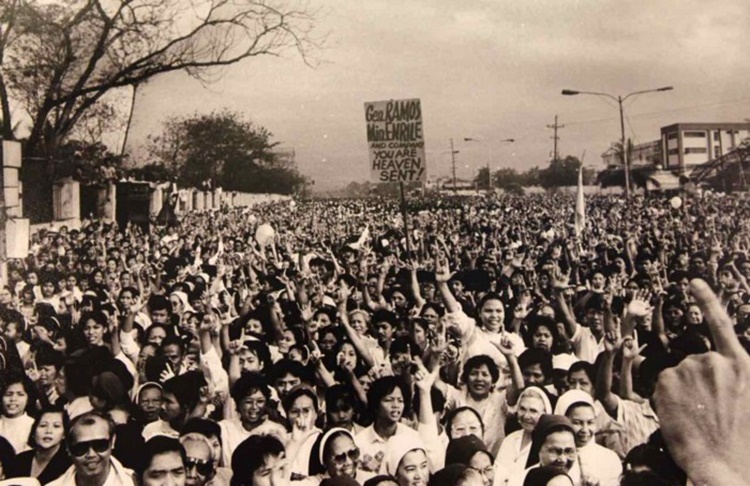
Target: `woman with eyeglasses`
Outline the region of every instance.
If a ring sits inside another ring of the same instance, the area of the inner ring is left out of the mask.
[[[359,468],[360,450],[356,445],[352,433],[343,428],[332,428],[323,434],[313,448],[313,455],[311,462],[311,476],[296,484],[303,486],[316,486],[326,479],[331,478],[347,477],[361,484],[375,475]]]
[[[68,428],[69,423],[67,415],[62,408],[49,408],[42,411],[33,424],[29,438],[29,445],[32,449],[21,453],[16,456],[6,474],[6,478],[34,477],[43,485],[52,482],[63,474],[71,465],[71,461],[63,444]]]

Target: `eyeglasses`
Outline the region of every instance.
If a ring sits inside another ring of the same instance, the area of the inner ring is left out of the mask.
[[[204,476],[210,475],[213,470],[213,461],[209,459],[210,460],[204,460],[188,457],[187,457],[185,462],[185,466],[187,471],[191,470],[194,466],[199,475]]]
[[[357,461],[360,456],[360,452],[359,448],[354,448],[350,450],[333,456],[332,459],[335,463],[340,464],[345,463],[348,457],[352,461]]]
[[[84,457],[91,449],[97,454],[102,454],[108,451],[111,445],[109,439],[98,439],[96,440],[81,442],[69,446],[69,452],[74,457]]]

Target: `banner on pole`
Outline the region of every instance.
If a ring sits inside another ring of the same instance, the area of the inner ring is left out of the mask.
[[[426,178],[426,168],[421,103],[419,99],[409,99],[372,102],[365,102],[365,108],[371,179],[377,182],[424,182]]]

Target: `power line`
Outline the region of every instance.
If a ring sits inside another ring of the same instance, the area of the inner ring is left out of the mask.
[[[694,110],[696,109],[716,107],[740,103],[746,103],[750,102],[750,98],[729,100],[707,104],[690,106],[677,108],[666,110],[629,115],[630,118],[640,118],[665,114],[671,113],[675,113]],[[570,125],[577,125],[610,121],[616,120],[616,117],[603,118],[577,121],[572,121],[566,122]]]

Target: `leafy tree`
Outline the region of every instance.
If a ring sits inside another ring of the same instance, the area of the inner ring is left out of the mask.
[[[284,167],[274,149],[279,143],[271,141],[272,135],[269,131],[246,120],[238,113],[224,111],[186,117],[173,117],[165,122],[162,134],[149,139],[149,150],[152,155],[152,164],[161,165],[178,184],[191,187],[220,186],[229,191],[293,193],[305,185],[306,179],[293,168]]]
[[[248,58],[265,55],[278,55],[291,49],[299,53],[308,64],[324,39],[315,36],[316,14],[305,7],[287,3],[283,0],[199,0],[192,2],[177,0],[67,0],[63,2],[43,2],[39,0],[0,0],[0,103],[2,123],[0,133],[5,139],[12,139],[14,122],[10,106],[10,98],[24,109],[32,124],[25,149],[27,155],[54,157],[62,144],[86,118],[97,117],[95,107],[101,107],[105,96],[116,88],[137,87],[159,74],[182,71],[207,83],[217,79],[225,68]]]
[[[556,187],[577,185],[578,177],[578,170],[581,164],[580,160],[576,157],[572,156],[567,156],[562,159],[554,159],[546,169],[540,170],[539,175],[539,181],[541,186],[545,188],[551,188]]]

